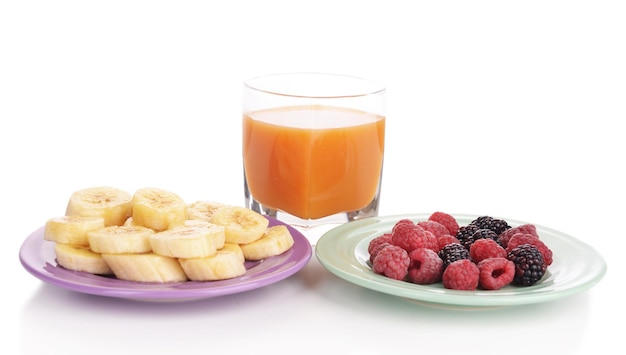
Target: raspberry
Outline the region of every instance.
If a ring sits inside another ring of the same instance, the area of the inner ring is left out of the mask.
[[[369,242],[368,247],[368,252],[370,256],[370,261],[373,262],[373,260],[376,254],[381,248],[383,246],[386,244],[391,244],[391,233],[386,233],[377,237],[376,237]]]
[[[417,284],[426,285],[435,283],[441,280],[441,276],[443,271],[443,262],[433,250],[426,248],[418,248],[411,251],[409,254],[411,261],[408,268],[408,281]]]
[[[403,223],[405,224],[396,225],[396,227],[392,233],[392,244],[393,244],[402,248],[409,252],[414,249],[422,247],[428,248],[434,251],[438,251],[439,249],[436,237],[430,232],[425,230],[420,226],[413,224]]]
[[[539,237],[534,224],[524,224],[514,227],[510,228],[503,232],[498,236],[498,241],[505,249],[509,241],[512,236],[517,233],[521,233],[534,235]]]
[[[450,235],[456,235],[459,229],[459,225],[455,218],[451,215],[443,212],[437,211],[429,216],[428,220],[434,221],[439,223],[446,227]]]
[[[525,244],[530,244],[535,246],[541,253],[543,257],[544,261],[547,266],[551,265],[553,261],[553,254],[547,245],[536,236],[530,234],[516,233],[510,239],[508,243],[506,249],[508,253],[513,249],[520,245]]]
[[[450,235],[449,231],[448,230],[445,226],[438,222],[428,220],[426,221],[421,221],[416,224],[420,226],[426,230],[431,232],[437,238],[439,238],[445,235]]]
[[[480,272],[479,275],[479,287],[488,290],[497,290],[509,284],[513,281],[515,274],[515,264],[505,257],[493,257],[484,259],[477,264]]]
[[[535,226],[530,223],[512,227],[504,220],[486,216],[478,217],[466,225],[460,227],[454,217],[442,212],[435,212],[427,220],[416,222],[408,218],[398,220],[393,226],[391,232],[386,232],[370,240],[368,250],[373,272],[395,280],[409,282],[420,285],[425,285],[441,282],[444,288],[456,290],[498,290],[510,284],[518,286],[530,286],[540,281],[544,276],[548,267],[552,262],[552,252],[544,242],[540,240]]]
[[[493,231],[498,235],[510,228],[511,228],[505,220],[499,219],[494,218],[490,216],[481,216],[469,223],[472,225],[476,225],[480,229],[489,229]]]
[[[374,272],[396,280],[404,280],[407,274],[410,261],[407,251],[395,245],[388,245],[379,251],[373,261],[373,270]]]
[[[438,238],[437,239],[438,244],[439,246],[439,250],[441,250],[445,245],[453,243],[460,244],[460,242],[455,236],[449,235],[445,235],[445,236]]]
[[[397,221],[392,228],[392,233],[394,232],[397,227],[398,226],[404,224],[413,225],[415,224],[412,220],[408,219],[402,219],[398,221]]]
[[[444,271],[442,275],[442,281],[443,285],[446,289],[463,290],[476,290],[479,283],[479,276],[480,272],[478,266],[469,259],[461,259],[463,260],[458,260],[450,264]]]
[[[380,251],[385,247],[393,244],[386,242],[383,243],[377,246],[378,247],[371,252],[373,253],[370,253],[370,263],[373,265],[374,260],[379,251]]]
[[[529,244],[523,244],[513,249],[508,253],[507,258],[515,264],[515,276],[513,282],[514,284],[522,286],[529,286],[534,284],[540,280],[545,273],[547,267],[544,261],[542,254],[536,246]]]
[[[452,263],[458,260],[466,259],[470,259],[469,251],[464,247],[460,244],[452,243],[443,247],[438,253],[439,257],[443,260],[444,269],[448,267]]]
[[[507,251],[494,240],[492,239],[479,239],[474,242],[471,246],[469,250],[470,254],[470,258],[476,263],[488,258],[496,258],[494,257],[507,258]]]

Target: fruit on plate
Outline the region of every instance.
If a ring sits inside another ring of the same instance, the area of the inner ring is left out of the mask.
[[[129,281],[162,283],[187,281],[188,277],[183,270],[177,259],[152,253],[145,253],[143,254],[102,254],[103,258],[118,279]]]
[[[96,216],[62,216],[52,218],[47,221],[44,228],[44,240],[52,241],[58,243],[85,246],[89,245],[87,234],[90,231],[100,229],[105,227],[104,220],[102,217]]]
[[[239,244],[225,243],[225,245],[214,254],[210,256],[198,258],[183,258],[179,259],[180,264],[187,276],[193,281],[212,281],[228,279],[244,275],[246,272],[244,255]]]
[[[108,275],[112,274],[112,271],[104,260],[101,254],[91,251],[88,247],[56,243],[54,247],[57,263],[69,270],[85,272],[100,275]]]
[[[395,279],[420,284],[430,284],[440,279],[444,288],[459,290],[497,290],[509,285],[516,286],[531,286],[541,281],[553,259],[553,252],[540,238],[535,226],[531,224],[516,226],[510,226],[507,221],[489,216],[479,216],[466,225],[460,225],[452,215],[439,211],[429,216],[428,220],[415,222],[405,219],[398,220],[391,229],[370,240],[368,247],[369,259],[373,272]],[[417,257],[423,249],[429,249],[439,259],[426,263],[424,258]],[[429,232],[425,229],[435,231],[436,247],[431,243],[426,243],[422,236]],[[408,253],[408,263],[406,255],[398,251],[398,247]],[[427,266],[435,263],[443,265],[439,268]]]
[[[261,260],[272,256],[281,254],[291,248],[294,243],[293,237],[285,225],[276,225],[266,229],[261,238],[247,244],[242,244],[241,247],[245,259],[250,260]]]
[[[204,227],[182,226],[167,230],[155,233],[149,238],[152,249],[156,254],[178,258],[194,258],[205,257],[213,255],[224,246],[225,240],[225,233],[223,227],[216,225],[211,225]]]
[[[187,220],[201,220],[209,222],[211,221],[211,217],[218,208],[226,206],[226,204],[220,202],[214,201],[204,200],[200,200],[192,203],[187,206]]]
[[[224,227],[225,231],[225,238],[227,243],[240,244],[247,244],[259,239],[262,237],[269,224],[269,220],[258,213],[245,207],[233,206],[224,206],[216,210],[211,217],[211,222]]]
[[[150,240],[151,235],[155,234],[154,230],[141,226],[109,226],[88,232],[89,247],[93,251],[99,253],[115,254],[130,253],[146,253],[152,251]]]
[[[120,225],[131,215],[131,203],[132,195],[125,191],[117,188],[106,186],[97,186],[75,191],[70,197],[66,207],[66,215],[93,216],[98,216],[104,219],[105,226],[116,225]]]
[[[141,188],[132,195],[119,189],[108,187],[93,187],[74,192],[68,202],[65,216],[48,219],[44,231],[44,239],[54,243],[57,264],[66,269],[100,275],[112,275],[122,280],[140,282],[154,282],[213,281],[246,275],[246,261],[258,261],[287,252],[295,242],[289,230],[283,225],[269,227],[269,220],[257,212],[243,207],[233,206],[209,200],[201,200],[188,204],[178,195],[170,191],[157,188]]]
[[[156,231],[161,231],[169,229],[176,226],[183,225],[186,219],[186,212],[187,206],[184,200],[178,195],[170,191],[158,188],[143,188],[136,191],[132,198],[131,204],[131,208],[133,223],[142,226],[150,228]]]

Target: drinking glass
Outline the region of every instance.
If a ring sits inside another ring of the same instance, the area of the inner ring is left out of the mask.
[[[297,228],[314,244],[324,232],[340,224],[366,217],[377,216],[381,192],[385,135],[386,88],[380,84],[366,79],[345,75],[321,73],[285,73],[256,77],[244,82],[242,134],[245,203],[247,207],[262,214],[276,218]]]

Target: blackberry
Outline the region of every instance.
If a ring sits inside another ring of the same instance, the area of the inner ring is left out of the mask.
[[[507,252],[522,244],[530,244],[536,247],[541,253],[545,262],[546,266],[550,266],[553,261],[553,253],[549,247],[535,235],[518,233],[511,237],[508,243],[506,248]]]
[[[497,242],[498,234],[498,233],[490,229],[482,228],[483,229],[478,229],[472,236],[473,240],[484,239],[492,239]]]
[[[529,244],[523,244],[514,248],[508,253],[507,258],[515,264],[515,276],[512,283],[521,286],[531,286],[540,280],[544,275],[547,267],[541,252],[536,246]]]
[[[456,243],[451,243],[444,246],[438,253],[439,257],[443,260],[443,270],[449,265],[455,261],[465,259],[470,259],[470,255],[468,250],[463,245]]]
[[[489,229],[477,229],[470,237],[463,241],[463,243],[464,247],[469,250],[472,244],[476,241],[480,239],[491,239],[497,242],[498,235],[493,231]]]
[[[512,228],[505,220],[501,219],[497,219],[490,216],[481,216],[470,222],[470,225],[474,225],[481,229],[489,229],[493,231],[498,235],[499,235],[506,230]]]
[[[479,229],[480,229],[477,225],[471,224],[467,224],[469,225],[461,226],[459,229],[456,235],[456,237],[463,246],[467,244],[471,244],[471,239],[474,233]]]

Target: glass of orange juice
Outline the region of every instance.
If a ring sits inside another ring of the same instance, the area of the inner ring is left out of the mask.
[[[386,113],[386,88],[380,84],[361,78],[343,75],[320,73],[286,73],[256,77],[244,82],[242,135],[245,199],[246,207],[268,216],[274,217],[299,229],[313,245],[325,231],[339,224],[366,217],[378,216],[383,166]]]

